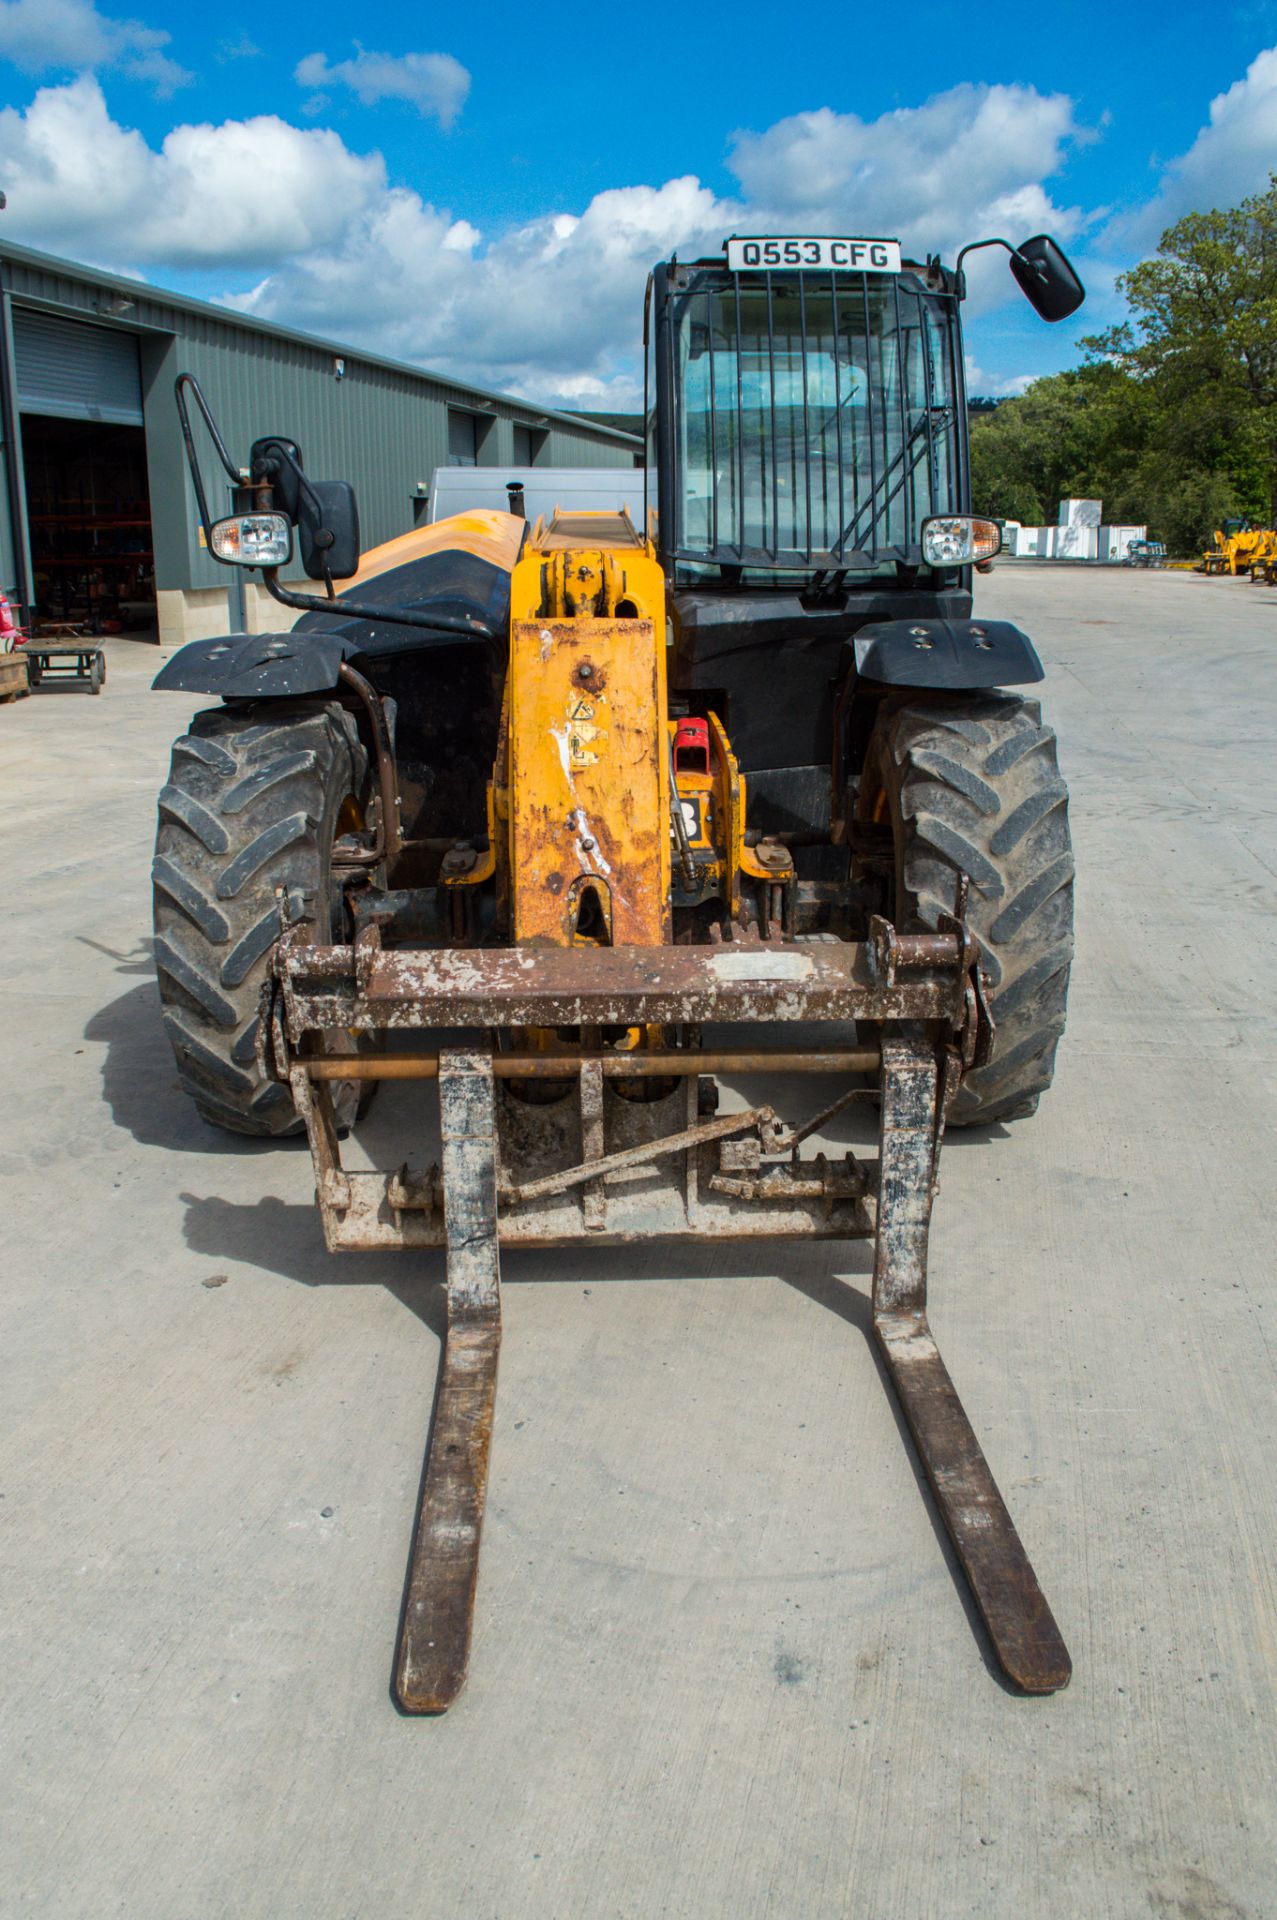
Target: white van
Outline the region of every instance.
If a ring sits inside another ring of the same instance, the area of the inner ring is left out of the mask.
[[[644,511],[644,469],[637,467],[567,469],[563,468],[450,466],[435,469],[427,508],[430,523],[474,507],[510,510],[509,485],[516,484],[523,488],[524,511],[530,524],[543,515],[548,521],[557,506],[569,510],[615,510],[625,506],[635,527],[642,528]],[[656,507],[656,474],[653,468],[647,474],[647,507]]]

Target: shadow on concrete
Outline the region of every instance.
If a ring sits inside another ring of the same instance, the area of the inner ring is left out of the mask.
[[[566,1272],[562,1254],[553,1250],[522,1250],[502,1256],[502,1285],[551,1284],[605,1288],[609,1282],[662,1281],[675,1272],[682,1280],[777,1278],[854,1329],[866,1342],[941,1555],[987,1671],[1005,1693],[1021,1697],[1002,1670],[937,1507],[901,1407],[873,1336],[870,1294],[851,1282],[867,1281],[872,1262],[871,1244],[827,1243],[831,1266],[822,1268],[812,1257],[820,1243],[803,1244],[801,1262],[782,1246],[697,1247],[689,1242],[652,1242],[643,1248],[598,1249],[605,1256],[594,1273],[576,1263]],[[381,1286],[391,1293],[442,1345],[447,1316],[443,1250],[332,1255],[325,1249],[318,1212],[313,1206],[287,1203],[269,1195],[251,1204],[184,1192],[186,1245],[214,1260],[229,1259],[268,1270],[306,1286]],[[400,1607],[406,1605],[410,1558]],[[831,1265],[836,1245],[838,1269]]]
[[[957,1127],[947,1127],[943,1138],[942,1157],[954,1148],[988,1147],[1012,1138],[1014,1127],[1001,1120],[982,1124]],[[1031,1117],[1027,1116],[1025,1120],[1014,1124],[1032,1124]]]
[[[216,1260],[227,1259],[268,1271],[306,1286],[382,1286],[399,1298],[437,1334],[443,1334],[443,1250],[425,1249],[403,1252],[329,1253],[324,1242],[317,1206],[289,1203],[269,1195],[247,1204],[187,1191],[179,1195],[186,1208],[183,1235],[189,1249]],[[423,1304],[424,1295],[438,1293],[439,1309]]]
[[[116,973],[141,976],[153,980],[155,976],[152,939],[143,939],[131,952],[123,953],[87,936],[75,935],[76,942],[113,961]]]
[[[101,1068],[103,1096],[111,1110],[114,1125],[129,1133],[141,1145],[181,1152],[226,1156],[305,1148],[305,1136],[284,1141],[254,1140],[213,1128],[204,1121],[178,1083],[171,1047],[163,1028],[158,990],[148,955],[145,965],[125,965],[118,971],[152,975],[94,1013],[84,1028],[84,1040],[106,1046]]]
[[[940,1513],[920,1459],[908,1423],[875,1338],[870,1294],[849,1285],[840,1273],[830,1272],[818,1277],[783,1274],[784,1282],[806,1297],[829,1310],[862,1334],[872,1354],[884,1396],[890,1409],[916,1485],[952,1583],[987,1671],[1005,1693],[1017,1698],[1025,1697],[1004,1673]]]
[[[443,1252],[427,1248],[408,1255],[401,1253],[330,1254],[325,1247],[317,1208],[266,1196],[254,1203],[237,1203],[183,1191],[179,1196],[187,1208],[182,1233],[189,1249],[218,1261],[226,1259],[276,1274],[309,1287],[341,1285],[381,1287],[404,1305],[440,1343],[447,1327]]]
[[[442,1286],[446,1274],[443,1248],[332,1254],[325,1247],[318,1208],[313,1204],[291,1203],[269,1195],[249,1203],[185,1191],[179,1196],[185,1205],[184,1238],[189,1249],[214,1260],[223,1258],[256,1266],[307,1286],[384,1285],[397,1295],[404,1286]],[[673,1277],[691,1284],[707,1280],[780,1278],[830,1305],[815,1289],[825,1282],[785,1274],[786,1249],[779,1243],[698,1245],[692,1241],[654,1240],[640,1246],[590,1248],[585,1242],[566,1249],[507,1248],[501,1255],[502,1286],[529,1284],[603,1288],[612,1283],[661,1283]],[[830,1257],[835,1244],[841,1270],[856,1262],[868,1273],[873,1258],[867,1244],[825,1243]],[[804,1266],[819,1258],[819,1242],[801,1244]]]

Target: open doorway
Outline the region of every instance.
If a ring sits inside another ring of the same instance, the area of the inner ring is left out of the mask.
[[[35,630],[72,626],[97,634],[140,633],[156,626],[154,558],[144,428],[35,414],[23,409],[22,438],[35,601]]]

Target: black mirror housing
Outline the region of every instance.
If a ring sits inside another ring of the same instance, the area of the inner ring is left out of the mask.
[[[1042,319],[1050,323],[1066,319],[1084,303],[1085,289],[1067,257],[1056,241],[1047,235],[1038,235],[1023,242],[1010,256],[1011,271],[1021,289]]]
[[[272,435],[256,440],[250,450],[250,475],[254,483],[266,482],[271,487],[272,507],[283,512],[295,526],[298,520],[302,490],[300,449],[295,442],[284,436]]]
[[[299,549],[306,574],[313,579],[348,579],[358,572],[360,557],[360,534],[357,504],[353,487],[346,481],[310,481],[301,492],[297,515]]]

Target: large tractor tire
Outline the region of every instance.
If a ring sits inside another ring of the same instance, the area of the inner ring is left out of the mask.
[[[335,703],[321,708],[274,702],[257,706],[200,712],[173,748],[169,781],[159,796],[159,823],[153,868],[155,955],[164,1019],[182,1084],[207,1122],[240,1134],[272,1138],[301,1130],[289,1089],[261,1076],[255,1057],[260,991],[281,927],[279,889],[286,888],[293,917],[309,918],[320,941],[340,933],[341,897],[332,880],[333,840],[359,822],[368,761],[352,716]],[[337,1118],[343,1128],[354,1120],[360,1093],[355,1082],[335,1086]]]
[[[1038,703],[1012,695],[972,696],[960,703],[915,701],[883,710],[870,741],[857,807],[860,820],[891,828],[894,857],[893,917],[902,929],[934,929],[941,914],[953,911],[959,874],[969,877],[967,921],[979,939],[996,1036],[988,1064],[966,1076],[950,1112],[950,1126],[1010,1120],[1032,1113],[1053,1076],[1056,1049],[1064,1029],[1073,940],[1073,864],[1065,783],[1059,773],[1054,732],[1042,723]]]

